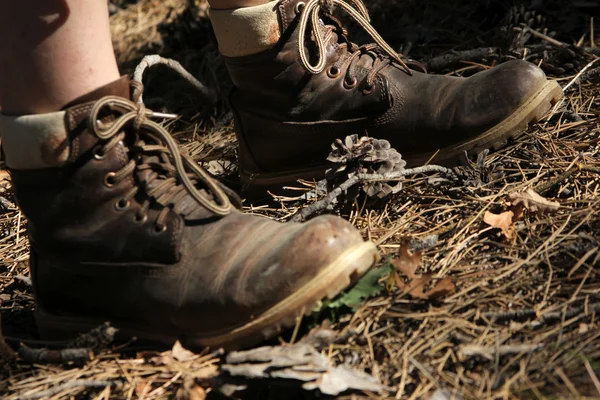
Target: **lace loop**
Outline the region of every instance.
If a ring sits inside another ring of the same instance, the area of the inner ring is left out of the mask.
[[[90,113],[88,121],[88,130],[103,140],[109,141],[104,146],[112,149],[124,136],[122,132],[123,128],[129,124],[138,132],[143,132],[162,142],[165,146],[140,146],[144,150],[158,150],[169,155],[173,164],[174,173],[189,195],[200,205],[217,215],[224,216],[230,213],[233,207],[228,197],[215,181],[199,166],[187,157],[181,154],[177,144],[168,132],[159,124],[149,119],[153,115],[152,111],[146,109],[143,104],[139,105],[120,97],[110,96],[101,99],[94,104]],[[113,175],[113,180],[118,181],[132,172],[137,166],[136,161],[132,159],[127,165]],[[214,202],[202,195],[188,174],[203,183],[214,197]],[[105,107],[114,113],[120,114],[115,120],[108,123],[101,123],[100,118]],[[159,215],[157,224],[163,225],[168,211],[166,207]],[[167,180],[175,186],[175,179]],[[161,192],[156,187],[152,192]],[[167,190],[163,185],[160,189]]]
[[[327,40],[321,31],[320,16],[321,11],[327,15],[331,14],[334,6],[338,6],[353,18],[370,36],[381,50],[394,61],[396,61],[409,75],[413,75],[410,69],[404,62],[398,54],[377,32],[371,25],[369,16],[366,7],[361,0],[308,0],[300,13],[299,30],[298,50],[302,64],[306,70],[313,74],[321,73],[325,69],[326,63],[326,44]],[[309,20],[311,24],[311,30],[315,40],[318,56],[318,60],[315,66],[312,64],[307,55],[306,46],[306,35],[308,28]]]

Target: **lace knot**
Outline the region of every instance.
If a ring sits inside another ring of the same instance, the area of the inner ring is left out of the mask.
[[[136,140],[144,140],[144,136],[149,137],[152,142],[160,141],[162,145],[158,147],[168,153],[172,164],[163,165],[163,172],[174,173],[175,177],[170,180],[164,180],[164,186],[160,190],[155,188],[157,193],[170,190],[167,186],[175,183],[184,190],[200,205],[217,215],[224,216],[230,213],[233,207],[227,195],[215,180],[204,170],[189,158],[181,154],[177,143],[163,127],[149,118],[154,114],[141,103],[137,104],[124,98],[115,96],[107,96],[96,102],[89,113],[88,128],[91,133],[106,141],[105,146],[114,147],[132,129],[143,137]],[[101,124],[100,116],[105,108],[109,109],[114,115],[117,111],[119,115],[109,124]],[[114,174],[120,179],[134,171],[136,162],[131,160],[126,166]],[[195,183],[202,183],[208,192],[213,194],[212,200],[203,195],[197,187]],[[152,149],[147,151],[157,151],[157,146],[148,146]],[[123,129],[127,126],[130,130]]]
[[[404,62],[398,54],[379,34],[371,25],[367,9],[362,0],[309,0],[301,11],[298,30],[299,30],[298,50],[302,65],[309,72],[313,74],[320,74],[326,67],[327,46],[326,39],[320,26],[319,17],[320,12],[330,16],[335,6],[338,6],[361,26],[375,42],[379,49],[384,53],[392,60],[396,62],[405,70],[407,74],[412,75],[412,71]],[[318,62],[313,65],[309,59],[306,48],[307,33],[310,24],[310,30],[314,37],[318,54]]]
[[[133,121],[133,126],[136,131],[140,129],[147,118],[146,115],[146,109],[145,105],[142,103],[137,105],[136,113],[135,117]]]

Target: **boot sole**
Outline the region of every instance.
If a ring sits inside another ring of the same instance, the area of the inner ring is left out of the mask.
[[[466,153],[470,156],[477,155],[482,151],[488,149],[498,150],[506,145],[509,139],[517,138],[525,132],[527,128],[540,120],[559,100],[563,95],[562,89],[556,81],[547,81],[542,88],[519,107],[514,113],[498,124],[480,135],[468,140],[431,152],[405,156],[408,166],[416,166],[431,163],[453,166],[460,164]],[[241,178],[243,189],[243,195],[248,199],[259,199],[267,197],[269,191],[279,195],[293,195],[299,192],[282,189],[286,186],[298,186],[297,181],[301,179],[306,180],[318,180],[323,178],[328,165],[322,165],[310,168],[291,170],[272,173],[255,173],[247,171],[241,166]]]
[[[178,340],[186,347],[192,349],[200,349],[205,347],[235,349],[251,346],[276,335],[282,330],[296,325],[301,315],[308,315],[326,298],[331,299],[361,277],[380,257],[375,245],[368,241],[343,253],[311,280],[291,295],[265,311],[249,322],[241,326],[217,332],[205,333],[201,336],[186,335],[170,332],[157,332],[146,327],[119,321],[110,321],[113,326],[119,329],[116,339],[129,341],[133,336],[139,341],[150,345],[171,346]],[[38,307],[35,312],[36,323],[41,337],[46,340],[64,340],[86,332],[102,324],[106,320],[53,315]]]

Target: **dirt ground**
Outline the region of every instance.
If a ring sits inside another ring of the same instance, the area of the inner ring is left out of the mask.
[[[511,59],[526,59],[539,65],[564,88],[565,96],[542,120],[504,148],[454,169],[455,180],[441,173],[409,175],[402,182],[402,190],[382,205],[371,205],[362,197],[333,211],[349,219],[369,239],[376,242],[384,256],[378,282],[372,283],[367,292],[378,293],[353,307],[328,307],[299,322],[297,328],[268,343],[272,346],[298,340],[316,325],[335,333],[337,339],[320,350],[333,365],[345,364],[373,376],[387,389],[382,392],[359,391],[339,398],[456,399],[523,399],[600,398],[600,169],[600,46],[600,34],[594,33],[593,15],[600,15],[600,1],[506,0],[467,1],[419,0],[394,1],[368,0],[373,24],[396,50],[427,65],[430,72],[464,77]],[[204,0],[112,1],[111,29],[121,71],[130,73],[144,55],[158,54],[175,59],[218,95],[218,101],[209,105],[176,74],[162,67],[152,68],[145,77],[147,107],[177,113],[182,117],[168,126],[185,151],[236,188],[236,144],[226,98],[230,83],[215,46]],[[220,369],[223,354],[206,351],[196,356],[179,356],[181,349],[157,353],[127,345],[109,345],[84,365],[32,363],[0,353],[0,397],[7,399],[66,398],[99,399],[228,398],[219,391],[227,374]],[[61,344],[38,342],[32,312],[35,306],[28,277],[28,245],[26,220],[16,207],[8,174],[0,170],[0,309],[5,340],[14,350],[22,346],[60,348]],[[234,393],[231,398],[265,399],[324,398],[322,393],[302,389],[301,384],[283,380],[249,380],[247,390]],[[414,257],[417,277],[428,277],[428,285],[450,285],[439,297],[411,290],[411,271],[393,268],[393,261],[407,256],[404,245],[423,254]],[[269,205],[247,205],[247,211],[285,222],[314,200],[281,199]],[[528,188],[543,197],[523,200]],[[358,30],[354,41],[361,43],[366,36]]]

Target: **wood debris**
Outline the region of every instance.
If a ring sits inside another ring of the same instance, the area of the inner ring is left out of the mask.
[[[302,343],[291,346],[263,347],[241,352],[233,352],[227,355],[225,363],[221,368],[232,376],[253,379],[282,379],[303,382],[302,387],[307,390],[318,390],[322,393],[328,395],[338,395],[349,390],[365,390],[381,394],[386,389],[374,377],[361,371],[342,365],[335,366],[330,363],[327,358],[315,350],[312,346]]]

